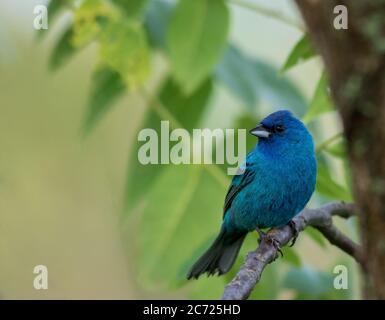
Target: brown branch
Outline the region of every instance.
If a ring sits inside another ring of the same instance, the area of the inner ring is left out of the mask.
[[[222,299],[227,300],[242,300],[247,299],[255,286],[259,282],[264,268],[278,257],[278,248],[268,239],[272,237],[279,242],[282,247],[286,245],[294,238],[295,233],[292,227],[288,225],[268,231],[269,237],[263,238],[257,249],[247,255],[244,263],[233,280],[226,286]],[[316,209],[305,209],[293,219],[298,232],[303,231],[306,227],[311,226],[317,229],[328,239],[330,243],[338,247],[345,252],[350,255],[360,264],[364,267],[363,257],[361,247],[343,234],[333,225],[332,216],[339,216],[344,218],[348,218],[354,215],[354,204],[338,203],[330,203]]]

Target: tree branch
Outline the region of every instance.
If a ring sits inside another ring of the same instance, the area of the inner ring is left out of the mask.
[[[288,225],[280,228],[270,230],[268,233],[270,237],[263,238],[257,249],[249,253],[246,258],[244,263],[233,280],[226,286],[222,299],[227,300],[246,300],[260,279],[264,268],[278,257],[278,250],[268,238],[272,237],[278,241],[282,247],[286,245],[294,238],[295,233],[292,227]],[[292,220],[295,224],[297,231],[300,232],[309,226],[315,227],[328,239],[330,243],[338,247],[345,252],[350,255],[365,269],[365,266],[361,247],[343,234],[333,225],[332,216],[339,216],[343,218],[348,218],[354,215],[356,207],[352,204],[340,203],[330,203],[316,209],[305,209]]]

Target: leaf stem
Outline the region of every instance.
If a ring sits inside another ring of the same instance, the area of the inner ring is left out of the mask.
[[[259,14],[264,15],[271,18],[284,23],[293,27],[301,31],[305,32],[305,28],[295,20],[288,17],[284,15],[280,12],[276,10],[271,9],[261,6],[257,4],[242,0],[228,0],[229,3],[251,10]]]
[[[324,150],[326,148],[331,144],[341,137],[342,137],[343,132],[339,132],[337,133],[326,140],[317,146],[315,151],[316,153],[317,154]]]

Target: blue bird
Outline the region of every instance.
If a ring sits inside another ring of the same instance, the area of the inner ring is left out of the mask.
[[[234,263],[247,233],[256,230],[263,237],[264,233],[259,229],[278,227],[288,224],[306,205],[315,189],[317,167],[312,136],[303,123],[287,110],[282,110],[273,113],[261,121],[259,125],[249,132],[260,139],[253,150],[248,154],[244,163],[239,169],[239,174],[234,177],[225,198],[223,220],[219,234],[211,246],[192,267],[187,276],[188,279],[197,278],[202,274],[206,273],[210,275],[218,273],[220,275],[228,272]]]

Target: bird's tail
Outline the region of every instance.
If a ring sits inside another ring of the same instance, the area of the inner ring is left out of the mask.
[[[193,266],[187,275],[187,279],[192,279],[190,278],[198,279],[201,274],[208,273],[209,276],[217,273],[220,275],[227,273],[234,263],[247,233],[230,234],[222,227],[221,231],[211,246],[198,260]]]

